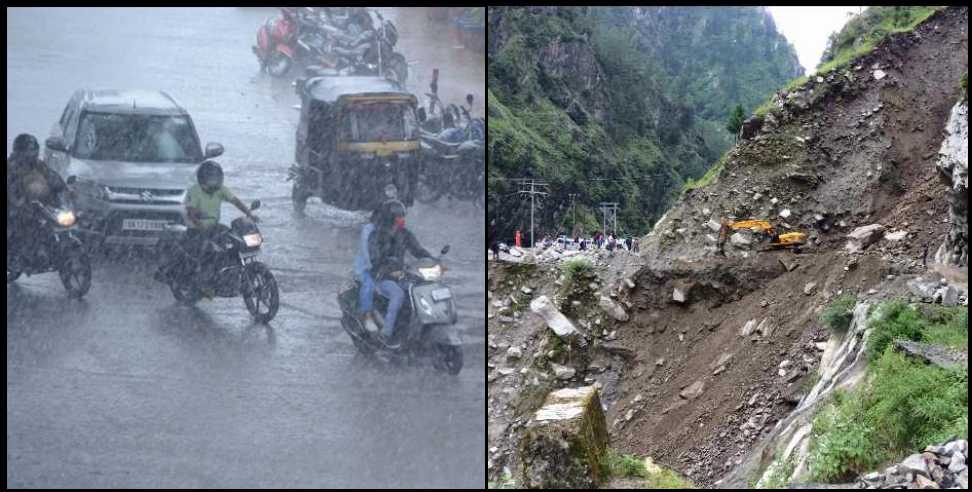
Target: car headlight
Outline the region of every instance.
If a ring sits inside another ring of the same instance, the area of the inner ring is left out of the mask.
[[[74,225],[76,221],[76,217],[73,211],[67,210],[59,210],[56,214],[56,219],[58,224],[63,227],[70,227]]]
[[[422,268],[418,268],[418,272],[421,277],[426,281],[435,281],[440,279],[442,274],[442,270],[440,265],[436,265],[432,267]]]
[[[262,238],[261,234],[257,233],[248,234],[243,236],[244,242],[248,248],[257,247],[262,244]]]

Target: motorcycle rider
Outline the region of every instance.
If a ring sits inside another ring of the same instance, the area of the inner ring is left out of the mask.
[[[417,258],[432,258],[431,254],[421,246],[413,233],[405,227],[406,210],[403,204],[395,199],[384,203],[375,229],[368,242],[369,257],[377,284],[378,292],[389,300],[383,328],[378,337],[387,348],[394,349],[401,345],[392,339],[395,333],[395,325],[398,313],[404,300],[405,292],[398,282],[403,276],[405,251],[407,251]]]
[[[185,250],[197,260],[196,271],[200,270],[200,266],[209,263],[204,261],[202,248],[208,240],[216,237],[226,231],[228,227],[219,223],[221,204],[225,201],[232,203],[252,221],[259,222],[259,220],[223,183],[224,178],[222,168],[215,160],[205,160],[197,170],[197,184],[192,186],[188,191],[184,201],[189,224],[186,235]]]
[[[36,226],[37,212],[30,204],[34,199],[48,206],[57,206],[62,198],[62,192],[69,190],[63,179],[39,158],[39,145],[35,137],[29,134],[20,134],[14,139],[12,151],[7,162],[7,200],[8,222],[8,244],[18,251],[22,247],[29,247],[37,242],[39,230]],[[33,248],[36,253],[43,249]],[[18,255],[14,253],[15,262]]]

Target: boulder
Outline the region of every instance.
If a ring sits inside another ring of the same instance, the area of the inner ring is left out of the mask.
[[[719,232],[721,228],[721,224],[718,222],[714,220],[711,219],[707,222],[706,222],[705,226],[714,232]]]
[[[904,472],[911,472],[929,477],[929,471],[928,466],[924,458],[921,454],[912,454],[905,459],[900,465],[901,470]]]
[[[862,251],[882,237],[885,229],[881,224],[872,224],[865,226],[859,227],[847,235],[848,242],[845,248],[850,252],[855,252]]]
[[[739,232],[740,233],[735,233],[730,236],[730,243],[734,246],[741,248],[745,248],[752,244],[752,240],[751,233]]]
[[[764,122],[762,118],[757,116],[753,116],[744,121],[741,127],[739,136],[744,140],[749,140],[756,136],[762,127]]]
[[[562,339],[579,334],[577,330],[574,326],[551,302],[547,296],[543,295],[534,299],[530,304],[531,311],[542,317],[550,328],[556,335]]]
[[[569,380],[574,376],[576,372],[574,368],[566,366],[561,365],[551,362],[550,364],[551,368],[554,372],[555,378],[562,380]]]
[[[803,291],[805,295],[812,295],[815,290],[817,285],[816,282],[810,282],[806,283]]]
[[[515,346],[511,346],[507,351],[506,355],[507,359],[512,360],[520,359],[522,356],[522,352],[520,348]]]
[[[748,321],[742,328],[740,332],[740,336],[746,337],[752,334],[756,326],[756,320],[754,319]]]
[[[939,285],[937,280],[919,277],[908,281],[907,285],[911,293],[921,298],[932,298],[934,297]]]
[[[615,320],[623,322],[629,319],[628,315],[623,308],[608,297],[601,295],[599,301],[599,306],[603,311],[614,318]]]
[[[688,296],[684,289],[677,287],[675,287],[673,291],[673,301],[680,303],[683,303],[687,302]]]
[[[519,444],[519,454],[522,463],[520,485],[525,488],[563,488],[586,489],[599,487],[606,478],[603,474],[609,440],[606,423],[597,389],[593,385],[579,388],[568,388],[551,392],[526,426]]]
[[[780,217],[785,219],[790,217],[791,213],[790,209],[784,209],[779,212]]]
[[[904,239],[908,236],[908,231],[902,230],[889,233],[885,234],[884,239],[891,241],[899,241]]]
[[[959,368],[967,366],[967,354],[961,351],[951,349],[947,347],[943,346],[901,339],[897,339],[893,342],[896,348],[911,356],[916,357],[943,368]]]
[[[873,72],[873,76],[875,80],[880,80],[886,77],[887,73],[882,70],[874,70]]]
[[[681,397],[687,400],[691,400],[696,398],[702,394],[704,390],[704,384],[700,379],[687,387],[680,392]]]

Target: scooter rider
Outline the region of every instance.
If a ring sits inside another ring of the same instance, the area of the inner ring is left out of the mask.
[[[393,339],[397,316],[406,295],[399,283],[404,273],[404,258],[406,250],[417,258],[433,257],[430,253],[421,246],[412,232],[405,227],[405,206],[395,199],[385,203],[375,229],[368,243],[369,255],[377,285],[378,292],[390,300],[385,317],[383,329],[379,334],[379,340],[388,348],[398,348],[399,343]]]

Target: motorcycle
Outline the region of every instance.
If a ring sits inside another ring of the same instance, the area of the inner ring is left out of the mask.
[[[479,118],[469,123],[465,128],[448,129],[438,134],[420,132],[423,150],[426,156],[423,169],[419,178],[416,198],[423,203],[433,203],[446,194],[459,200],[469,200],[484,199],[485,181],[485,154],[484,150],[485,132],[485,122]]]
[[[295,46],[297,38],[300,33],[300,20],[294,15],[282,8],[283,14],[279,17],[268,19],[257,31],[257,44],[251,47],[257,57],[262,70],[266,70],[273,77],[283,77],[288,73],[296,57],[296,51]]]
[[[324,23],[321,27],[321,36],[314,38],[307,47],[316,51],[323,67],[352,75],[381,76],[397,82],[404,88],[408,75],[408,65],[403,55],[394,51],[398,38],[397,30],[392,22],[384,19],[380,12],[374,12],[378,19],[378,29],[367,29],[351,33],[344,33],[338,28]]]
[[[203,250],[206,262],[195,259],[185,250],[183,241],[178,238],[187,232],[186,225],[172,224],[165,226],[166,238],[160,242],[159,250],[172,252],[170,260],[161,266],[155,276],[156,280],[168,284],[177,301],[191,306],[208,292],[219,297],[233,297],[242,296],[248,311],[258,322],[265,323],[273,319],[279,307],[279,290],[273,275],[267,266],[256,260],[263,242],[263,237],[255,223],[243,216],[233,220],[230,227],[226,228],[204,243]],[[249,208],[254,211],[260,207],[260,200],[255,200]]]
[[[463,363],[463,353],[459,336],[455,326],[457,314],[450,288],[440,282],[444,269],[440,258],[450,250],[448,245],[441,250],[439,259],[423,258],[407,269],[400,283],[407,294],[409,302],[403,303],[396,324],[395,333],[401,342],[398,348],[389,349],[377,339],[377,332],[369,331],[361,322],[357,315],[358,292],[360,288],[360,281],[356,279],[348,285],[346,289],[337,296],[342,312],[341,324],[358,351],[365,356],[373,356],[377,353],[388,353],[393,359],[413,362],[421,358],[430,357],[434,368],[456,376],[461,370]],[[384,297],[376,294],[374,305],[376,314],[375,318],[380,330],[388,302]]]
[[[57,207],[49,206],[35,200],[29,204],[37,212],[39,228],[36,232],[43,239],[37,244],[31,244],[29,252],[24,246],[10,248],[10,231],[8,227],[7,272],[7,281],[9,285],[23,274],[31,275],[57,271],[70,298],[81,298],[89,291],[91,283],[91,264],[84,247],[75,231],[77,218],[72,208],[67,204]],[[68,183],[72,184],[74,180],[69,178]]]

